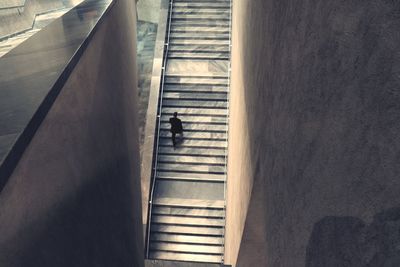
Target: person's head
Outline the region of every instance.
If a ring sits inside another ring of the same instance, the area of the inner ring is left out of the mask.
[[[174,112],[173,115],[175,118],[177,117],[178,113],[176,112]]]

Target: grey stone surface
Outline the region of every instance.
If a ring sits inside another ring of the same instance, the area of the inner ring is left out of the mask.
[[[392,207],[398,207],[400,200],[400,156],[400,100],[399,60],[400,42],[400,3],[396,1],[377,0],[371,1],[302,1],[236,0],[234,4],[231,110],[229,140],[235,141],[229,144],[228,197],[227,261],[234,265],[238,254],[237,266],[306,266],[306,252],[312,254],[316,246],[308,245],[313,229],[321,229],[311,240],[325,239],[328,244],[341,244],[350,250],[345,253],[346,263],[330,266],[357,266],[360,252],[351,245],[359,234],[348,231],[332,231],[327,227],[314,228],[315,224],[325,217],[351,217],[359,219],[344,221],[344,228],[353,227],[352,221],[369,225],[374,215]],[[400,266],[391,246],[379,246],[388,261],[370,261],[370,266]],[[376,231],[376,239],[389,240],[384,232]],[[317,261],[329,253],[327,248]],[[356,231],[364,227],[355,225]]]
[[[0,39],[7,36],[23,32],[29,30],[33,27],[34,22],[37,15],[42,14],[56,10],[75,6],[84,0],[26,0],[18,3],[16,2],[13,4],[20,4],[24,6],[16,10],[18,11],[7,14],[4,13],[5,10],[1,10],[4,12],[0,12]]]
[[[384,211],[374,216],[372,223],[368,225],[360,219],[353,217],[326,217],[322,219],[314,225],[311,237],[307,247],[306,267],[311,267],[324,266],[328,267],[343,266],[366,267],[379,266],[392,267],[399,266],[400,262],[400,239],[399,235],[400,229],[400,208],[393,208]]]
[[[0,41],[0,57],[4,55],[35,34],[54,20],[69,11],[73,7],[65,7],[67,8],[62,8],[50,11],[45,13],[46,14],[37,15],[34,20],[32,25],[32,29],[23,32],[18,34],[14,35],[13,36]]]
[[[114,5],[92,39],[43,122],[33,138],[0,195],[0,266],[5,267],[30,266],[35,267],[44,267],[129,266],[144,266],[143,249],[139,168],[139,156],[137,122],[137,105],[135,43],[135,18],[134,1],[117,1]],[[114,71],[110,66],[114,66],[119,71]]]
[[[141,155],[142,155],[144,140],[145,131],[146,115],[148,109],[149,99],[151,84],[153,65],[156,39],[157,33],[157,24],[152,23],[143,21],[138,21],[137,28],[137,40],[138,70],[139,78],[138,82],[139,104],[139,111],[138,115],[139,121],[139,133],[140,139]],[[139,13],[143,10],[138,10]]]

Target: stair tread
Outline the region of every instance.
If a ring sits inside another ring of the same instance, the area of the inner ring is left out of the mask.
[[[166,99],[164,100],[163,101],[163,106],[166,107],[182,107],[205,108],[209,108],[226,109],[227,105],[226,101],[205,101],[185,100],[174,100]]]
[[[185,138],[193,138],[212,139],[225,139],[227,138],[227,134],[224,132],[218,133],[220,132],[185,132]],[[160,137],[163,138],[171,138],[171,134],[169,130],[168,128],[168,130],[164,130],[160,131]]]
[[[214,14],[227,15],[229,18],[230,13],[230,9],[228,8],[215,8],[205,7],[201,8],[193,7],[188,7],[176,6],[178,7],[174,7],[173,12],[175,14]]]
[[[197,262],[201,262],[220,263],[222,260],[222,256],[218,255],[201,255],[197,254],[179,253],[164,252],[160,251],[155,252],[151,251],[149,256],[151,259],[170,260],[184,261]]]
[[[222,86],[214,85],[207,85],[187,84],[186,85],[180,84],[176,84],[168,85],[170,84],[165,84],[164,88],[164,92],[203,92],[207,93],[207,92],[211,93],[216,92],[227,92],[227,85],[220,85]]]
[[[176,243],[181,243],[200,244],[209,244],[221,246],[223,243],[223,239],[220,237],[198,236],[179,234],[164,234],[161,233],[157,234],[153,234],[151,240],[152,241],[158,241]]]
[[[154,250],[158,251],[183,252],[187,252],[195,254],[222,254],[223,252],[223,247],[220,245],[208,245],[186,244],[166,243],[164,242],[151,242],[150,245],[150,249],[154,251]]]
[[[225,223],[223,219],[219,219],[211,218],[213,219],[205,218],[197,218],[185,217],[181,217],[166,215],[153,215],[152,218],[152,223],[164,224],[185,225],[207,226],[214,226],[223,227]]]
[[[180,234],[184,234],[198,236],[217,236],[222,237],[223,235],[223,228],[211,227],[188,226],[183,226],[155,224],[156,225],[152,225],[151,229],[152,233],[159,233]]]
[[[215,147],[222,148],[227,148],[227,141],[211,140],[188,140],[184,138],[183,139],[179,144],[180,147],[208,147],[208,148],[212,147],[217,148]],[[160,145],[164,145],[168,146],[172,144],[172,141],[167,139],[168,138],[161,138],[159,142]]]
[[[218,109],[208,108],[202,107],[204,108],[200,108],[190,107],[192,108],[186,107],[163,107],[162,109],[162,113],[169,113],[178,112],[178,114],[184,114],[203,115],[215,115],[226,116],[228,113],[227,109]]]
[[[225,132],[227,129],[227,125],[222,124],[222,125],[203,124],[199,123],[189,123],[183,122],[182,121],[184,134],[187,132],[192,131],[190,132],[197,131],[202,131],[217,132],[215,131],[221,132]],[[162,130],[170,130],[171,127],[169,123],[161,123],[160,125]]]
[[[173,154],[174,155],[184,155],[209,156],[225,156],[226,154],[226,149],[219,148],[219,149],[198,148],[182,147],[177,146],[175,149],[172,147],[160,147],[159,150],[159,154],[169,155]]]
[[[221,53],[204,53],[200,54],[186,53],[175,53],[171,52],[173,53],[169,53],[169,58],[172,59],[180,59],[207,60],[227,60],[229,59],[229,55]]]
[[[194,40],[186,39],[188,40],[182,39],[173,39],[169,41],[171,46],[178,44],[176,45],[197,45],[195,44],[202,45],[226,45],[228,48],[229,44],[229,40]]]
[[[223,208],[224,206],[224,201],[222,200],[214,200],[196,199],[192,199],[172,198],[157,198],[154,202],[153,204],[160,206],[173,206],[177,207],[181,206],[186,207],[198,207]]]
[[[211,123],[226,124],[227,122],[227,117],[215,116],[210,115],[198,116],[190,116],[185,114],[185,115],[178,114],[180,119],[183,121],[192,122],[199,121],[197,122],[207,123]],[[161,121],[167,123],[169,122],[169,120],[172,116],[172,114],[162,114],[161,117]]]
[[[194,175],[198,173],[211,174],[225,174],[225,170],[226,171],[224,166],[220,166],[198,165],[193,165],[178,163],[158,163],[157,168],[160,171],[165,171],[163,172],[170,171],[178,172],[191,173],[195,173],[192,175],[196,176]]]
[[[177,100],[186,99],[199,99],[214,100],[227,101],[227,94],[225,93],[219,93],[211,92],[207,93],[189,92],[164,92],[163,97],[165,99],[179,99]]]
[[[203,164],[221,164],[221,165],[225,164],[225,159],[222,157],[206,157],[180,156],[164,155],[160,155],[158,158],[159,162],[167,162],[182,163]]]
[[[225,216],[225,211],[222,209],[212,209],[190,208],[186,208],[178,207],[180,208],[168,207],[154,207],[152,211],[154,215],[155,214],[159,214],[170,215],[178,216],[207,217],[220,217],[220,218]]]
[[[168,171],[163,170],[159,170],[157,173],[157,179],[167,179],[184,180],[186,179],[196,181],[225,181],[226,177],[226,175],[225,174],[221,174],[199,173],[195,173],[187,174],[189,173],[176,172],[172,170]]]

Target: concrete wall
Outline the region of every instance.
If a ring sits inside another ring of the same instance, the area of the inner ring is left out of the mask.
[[[0,10],[0,38],[31,29],[36,15],[50,11],[67,7],[75,5],[81,1],[75,0],[27,0],[23,2],[24,6],[23,8],[8,10]]]
[[[234,0],[232,77],[228,196],[226,262],[243,266],[335,267],[340,266],[399,266],[400,194],[400,90],[400,33],[400,2],[383,0],[324,1],[320,0],[296,1],[292,0]]]
[[[147,22],[156,23],[156,25],[159,21],[160,11],[160,9],[164,8],[164,4],[162,4],[163,0],[139,0],[137,2],[138,16],[138,20]]]
[[[123,266],[143,266],[143,247],[137,117],[136,45],[135,40],[136,31],[135,2],[119,0],[104,19],[51,109],[0,195],[0,267],[31,266],[52,267]]]

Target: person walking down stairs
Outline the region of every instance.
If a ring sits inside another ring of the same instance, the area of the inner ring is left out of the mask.
[[[175,149],[176,146],[176,134],[183,134],[183,129],[181,120],[178,117],[177,119],[178,113],[176,112],[174,112],[173,117],[172,116],[169,120],[170,125],[171,123],[171,130],[170,130],[172,134],[172,142]]]

